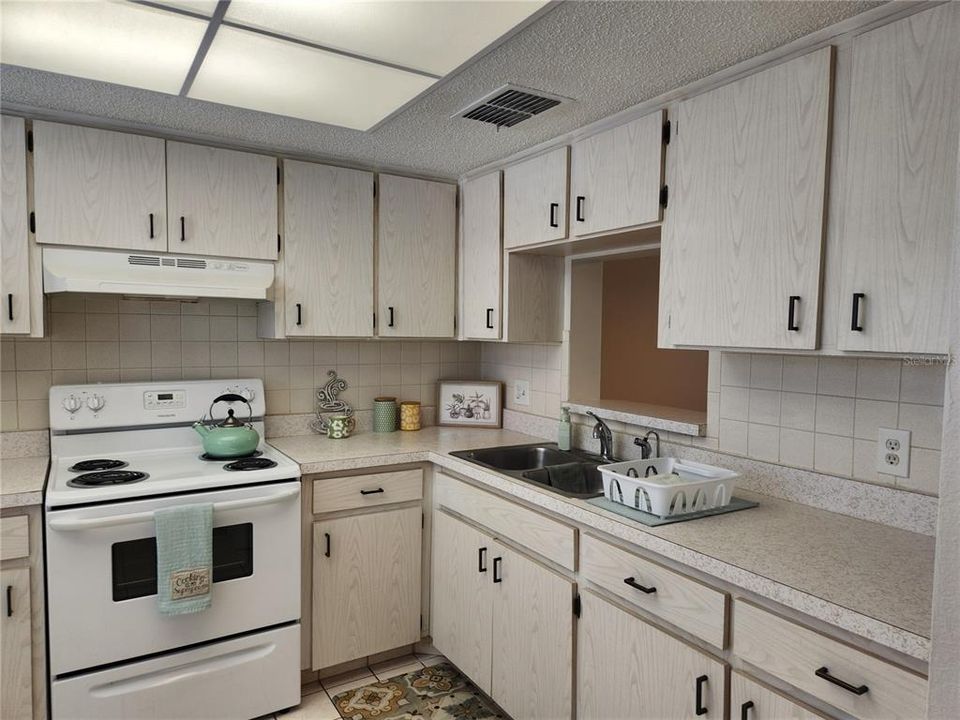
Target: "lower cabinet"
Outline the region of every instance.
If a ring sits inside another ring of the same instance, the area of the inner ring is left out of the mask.
[[[647,622],[621,609],[590,591],[581,594],[581,616],[578,622],[577,665],[578,681],[578,720],[639,720],[643,719],[670,720],[685,718],[724,718],[724,691],[726,667],[723,663],[664,632]]]
[[[30,568],[0,569],[0,590],[2,594],[3,609],[0,615],[0,654],[3,660],[0,670],[0,716],[6,720],[27,720],[32,717],[32,654]]]
[[[318,669],[414,643],[420,640],[422,508],[417,506],[313,522],[313,611],[312,668]]]
[[[824,717],[811,711],[794,701],[766,687],[738,672],[733,672],[731,676],[730,693],[730,720],[783,720],[817,720]]]
[[[511,716],[525,720],[553,720],[572,717],[573,612],[574,583],[443,511],[434,514],[431,627],[434,645]]]

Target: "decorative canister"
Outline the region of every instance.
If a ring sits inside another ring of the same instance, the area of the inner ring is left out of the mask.
[[[417,401],[406,401],[400,403],[400,429],[406,431],[414,431],[421,429],[421,403]]]
[[[381,433],[393,432],[397,430],[398,414],[398,410],[395,397],[375,397],[373,405],[373,428],[374,432]]]

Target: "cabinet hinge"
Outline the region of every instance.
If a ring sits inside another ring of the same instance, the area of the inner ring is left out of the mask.
[[[281,250],[281,236],[282,235],[278,234],[277,239],[277,248],[278,254]]]
[[[581,599],[579,593],[573,597],[573,613],[575,617],[580,618],[582,609],[581,604]]]
[[[668,184],[661,187],[659,198],[659,202],[662,207],[666,208],[668,204],[669,190]]]
[[[373,197],[376,198],[377,196],[377,184],[375,181],[373,184]]]
[[[422,513],[421,518],[421,528],[424,529],[425,527],[425,515],[426,514]],[[422,615],[421,617],[421,622],[422,620]]]
[[[280,185],[281,181],[281,169],[278,164],[277,169],[277,184]]]
[[[30,232],[36,234],[36,225],[35,212],[31,211],[29,217],[29,224]]]
[[[374,311],[373,316],[373,328],[376,329],[376,314]]]
[[[27,132],[27,136],[26,143],[27,151],[32,153],[34,149],[33,132],[31,130]]]
[[[662,127],[662,140],[663,144],[669,144],[671,137],[671,121],[667,120]]]

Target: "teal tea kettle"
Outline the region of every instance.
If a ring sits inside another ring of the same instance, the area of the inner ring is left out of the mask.
[[[252,417],[252,408],[246,398],[238,394],[229,393],[218,396],[211,404],[209,411],[210,423],[206,425],[202,420],[194,423],[193,427],[197,433],[201,435],[204,452],[208,457],[228,459],[253,454],[259,443],[259,433],[249,422]],[[246,423],[236,417],[233,408],[228,408],[226,418],[218,424],[213,421],[213,407],[220,402],[242,402],[247,405],[248,419]]]

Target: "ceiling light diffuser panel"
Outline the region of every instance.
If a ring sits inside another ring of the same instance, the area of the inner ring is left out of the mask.
[[[73,2],[4,0],[0,5],[0,62],[172,94],[178,93],[188,72],[207,26],[206,21],[131,3],[96,2]]]
[[[222,25],[217,33],[188,94],[192,98],[361,130],[368,129],[433,84],[432,78]]]
[[[232,0],[225,16],[226,20],[440,76],[446,75],[545,5],[547,0],[479,1],[436,2],[416,0],[286,0],[282,2],[259,0]]]

